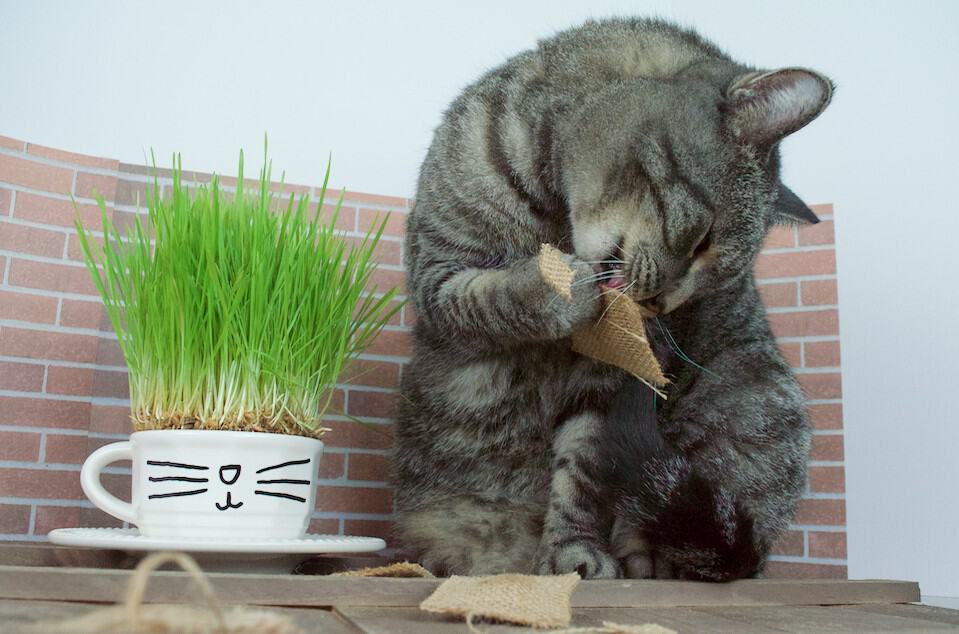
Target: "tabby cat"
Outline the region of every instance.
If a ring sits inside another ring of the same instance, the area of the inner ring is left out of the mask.
[[[586,578],[629,576],[723,580],[761,574],[771,545],[785,528],[804,488],[810,432],[800,389],[776,346],[751,271],[764,238],[774,224],[816,222],[816,217],[780,180],[779,141],[815,118],[829,103],[833,84],[819,73],[797,67],[764,72],[738,63],[696,34],[656,19],[595,20],[559,34],[487,73],[463,92],[448,109],[425,158],[408,224],[409,293],[416,312],[413,360],[404,374],[393,461],[399,531],[404,544],[437,574],[481,574],[514,571],[546,574],[576,571]],[[664,402],[623,372],[571,352],[570,334],[598,318],[600,285],[617,288],[659,315],[646,329],[672,382]],[[535,258],[544,242],[560,248],[575,274],[570,301],[543,282]]]

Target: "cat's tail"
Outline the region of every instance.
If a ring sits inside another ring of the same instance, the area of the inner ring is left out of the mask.
[[[657,553],[672,565],[680,578],[709,581],[724,581],[755,576],[764,565],[766,553],[754,534],[752,518],[723,489],[696,472],[687,460],[681,456],[662,453],[644,462],[624,486],[617,508],[618,515],[629,525],[643,532]]]

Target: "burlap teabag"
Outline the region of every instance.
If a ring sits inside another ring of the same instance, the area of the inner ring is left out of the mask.
[[[79,617],[56,622],[37,623],[30,631],[47,634],[283,634],[298,634],[302,631],[285,616],[265,610],[236,607],[224,610],[205,575],[193,559],[186,554],[174,552],[158,552],[143,559],[134,572],[128,585],[125,604],[101,608]],[[144,594],[151,574],[166,562],[174,562],[190,574],[208,605],[206,610],[184,605],[143,605]]]
[[[567,627],[571,619],[570,596],[580,580],[578,573],[556,576],[538,576],[511,574],[481,577],[466,577],[452,576],[437,588],[431,596],[421,603],[420,609],[430,612],[463,617],[470,623],[476,618],[486,618],[539,628]]]
[[[601,296],[602,306],[599,321],[573,334],[573,351],[626,370],[644,383],[665,399],[666,395],[661,389],[669,383],[664,375],[647,339],[644,317],[647,316],[641,306],[622,293],[611,289],[604,289]],[[548,244],[543,244],[538,258],[540,271],[547,283],[561,296],[571,300],[571,287],[575,274],[562,258],[562,252]]]

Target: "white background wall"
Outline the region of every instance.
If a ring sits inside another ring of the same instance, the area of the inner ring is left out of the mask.
[[[956,412],[959,307],[956,298],[959,265],[959,211],[956,200],[959,81],[959,2],[852,1],[836,2],[593,1],[373,2],[55,2],[0,0],[0,134],[82,152],[139,163],[152,146],[164,164],[173,150],[182,151],[187,167],[233,173],[239,147],[256,154],[267,131],[275,164],[293,182],[318,183],[329,152],[333,157],[333,183],[353,190],[412,196],[418,166],[443,108],[476,75],[543,37],[591,16],[656,13],[698,28],[740,60],[760,66],[806,65],[830,74],[840,86],[832,106],[823,117],[784,145],[786,181],[807,201],[836,203],[846,434],[850,577],[918,579],[925,594],[959,597],[959,554],[955,539],[959,517],[959,421]]]

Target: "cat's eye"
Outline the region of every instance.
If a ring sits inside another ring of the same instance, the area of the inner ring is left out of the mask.
[[[706,233],[692,252],[691,258],[694,259],[707,251],[711,247],[712,233],[711,229]]]

